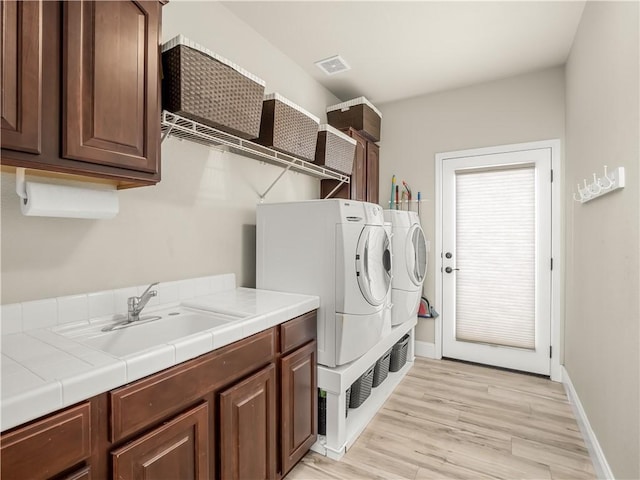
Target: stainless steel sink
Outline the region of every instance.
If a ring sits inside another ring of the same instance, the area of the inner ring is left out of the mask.
[[[245,317],[217,313],[205,312],[180,306],[172,308],[153,312],[141,316],[139,321],[126,324],[121,320],[88,324],[54,327],[53,332],[117,357],[123,357],[153,347],[169,343],[184,337],[201,332],[218,328],[243,319]]]

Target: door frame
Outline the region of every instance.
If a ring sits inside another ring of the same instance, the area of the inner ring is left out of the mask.
[[[553,259],[553,268],[551,272],[551,317],[550,336],[552,351],[552,356],[550,360],[550,377],[552,381],[562,382],[561,361],[563,357],[561,338],[561,323],[563,307],[564,262],[562,244],[562,192],[561,143],[559,138],[549,140],[496,146],[439,153],[435,154],[435,266],[435,302],[436,309],[442,311],[443,298],[442,277],[442,235],[443,229],[442,208],[443,204],[442,193],[442,166],[445,159],[506,153],[528,150],[547,148],[551,149],[551,167],[553,174],[553,180],[551,186],[551,255]],[[442,316],[438,316],[435,320],[435,358],[442,359]]]

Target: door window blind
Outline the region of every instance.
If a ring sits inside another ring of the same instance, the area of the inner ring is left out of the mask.
[[[460,269],[456,273],[456,338],[461,341],[477,342],[530,349],[535,349],[535,255],[536,249],[535,166],[456,172],[456,267]]]

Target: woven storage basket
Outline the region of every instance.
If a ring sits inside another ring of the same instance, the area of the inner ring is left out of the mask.
[[[349,404],[350,408],[358,408],[370,396],[372,387],[375,366],[371,366],[362,376],[351,385],[351,396]]]
[[[162,86],[162,101],[164,109],[246,139],[255,138],[259,133],[262,107],[265,85],[264,81],[235,65],[222,57],[191,41],[180,35],[164,44],[162,58],[163,75]]]
[[[319,119],[280,95],[276,93],[265,96],[263,105],[259,136],[255,141],[260,144],[269,147],[308,161],[314,161],[319,123]]]
[[[379,386],[387,377],[389,372],[390,359],[392,351],[392,349],[390,349],[376,362],[375,366],[372,385],[374,388]]]
[[[392,348],[392,352],[390,358],[389,371],[396,372],[400,370],[406,364],[409,340],[410,338],[409,334],[405,334]]]
[[[319,127],[318,135],[315,154],[315,163],[348,175],[352,174],[353,165],[357,141],[329,125],[324,124]]]
[[[364,97],[359,97],[336,105],[327,107],[327,119],[329,124],[338,129],[345,129],[352,127],[366,137],[375,142],[380,141],[380,136],[382,113]]]

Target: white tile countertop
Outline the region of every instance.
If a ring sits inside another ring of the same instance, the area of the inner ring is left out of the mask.
[[[66,330],[112,320],[126,311],[126,297],[140,295],[146,286],[7,305],[2,305],[1,370],[1,399],[0,422],[3,431],[57,410],[149,375],[239,340],[318,308],[319,297],[235,287],[235,275],[218,275],[174,282],[161,283],[157,288],[158,294],[143,311],[145,315],[153,314],[155,310],[179,305],[238,316],[238,320],[123,356],[112,355],[91,347],[61,334]]]

